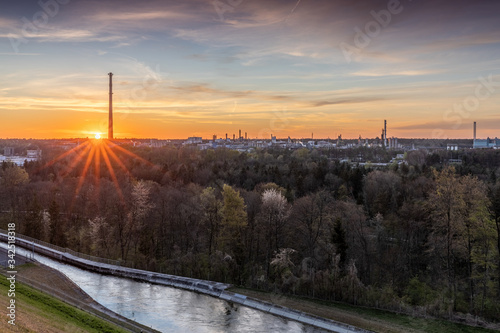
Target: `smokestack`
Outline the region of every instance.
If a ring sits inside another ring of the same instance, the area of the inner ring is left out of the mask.
[[[388,121],[384,120],[384,146],[387,146],[387,122]]]
[[[473,148],[475,147],[476,135],[476,122],[474,122],[473,127]]]
[[[108,72],[109,78],[109,113],[108,132],[108,139],[111,140],[113,139],[113,108],[112,101],[113,103],[112,96],[113,92],[112,91],[112,78],[113,74],[111,71],[109,74]]]

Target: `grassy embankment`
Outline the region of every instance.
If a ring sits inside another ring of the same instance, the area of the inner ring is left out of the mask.
[[[374,309],[353,306],[337,302],[330,302],[306,298],[277,295],[260,291],[242,288],[230,288],[231,291],[251,297],[308,313],[376,332],[401,333],[418,333],[422,332],[441,333],[455,333],[459,332],[470,333],[487,333],[500,332],[496,330],[470,326],[439,319],[421,318],[416,318],[411,316],[398,314],[386,311]]]
[[[17,282],[15,294],[16,308],[16,325],[14,326],[8,323],[7,310],[7,306],[10,300],[8,296],[8,282],[5,276],[0,275],[0,304],[2,304],[0,327],[0,332],[52,332],[56,333],[65,332],[105,332],[109,333],[120,332],[128,332],[128,331],[81,310],[71,306],[53,297],[41,292],[21,283]]]

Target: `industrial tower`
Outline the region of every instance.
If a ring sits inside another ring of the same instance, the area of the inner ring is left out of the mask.
[[[113,95],[112,88],[112,78],[113,74],[111,71],[109,74],[108,72],[109,78],[109,113],[108,132],[108,139],[111,140],[113,139],[113,116],[112,93]]]

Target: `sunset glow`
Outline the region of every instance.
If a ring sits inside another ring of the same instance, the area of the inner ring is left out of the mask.
[[[94,137],[94,132],[107,133],[108,72],[114,72],[114,136],[118,138],[185,138],[189,136],[220,137],[246,131],[249,138],[296,137],[336,138],[339,134],[351,138],[380,136],[383,120],[388,119],[389,136],[410,137],[471,138],[472,122],[478,121],[478,137],[499,136],[500,68],[500,22],[497,18],[500,3],[493,1],[361,1],[237,1],[220,9],[210,1],[119,1],[93,2],[74,0],[70,2],[56,2],[58,8],[49,13],[36,2],[24,3],[10,2],[5,4],[0,15],[0,58],[3,65],[0,69],[0,138],[53,138]],[[41,15],[47,18],[46,22],[33,21]],[[30,22],[34,28],[28,30],[25,22]]]
[[[45,164],[42,169],[49,167],[65,159],[69,161],[68,167],[61,175],[63,178],[79,166],[83,166],[75,192],[73,196],[72,207],[80,193],[82,187],[89,173],[94,174],[96,181],[96,187],[98,192],[100,187],[100,176],[101,165],[105,165],[119,197],[123,203],[123,196],[120,184],[115,174],[115,170],[112,163],[114,163],[128,175],[131,175],[124,163],[113,150],[117,150],[126,154],[127,159],[135,159],[146,164],[150,167],[155,168],[151,163],[123,148],[105,139],[100,140],[100,135],[96,133],[95,140],[89,140],[62,154]]]

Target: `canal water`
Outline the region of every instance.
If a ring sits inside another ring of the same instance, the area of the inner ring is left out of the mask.
[[[96,301],[117,313],[135,321],[163,332],[186,333],[184,332],[216,333],[249,332],[253,333],[262,332],[289,332],[318,333],[326,331],[275,316],[239,305],[229,303],[219,299],[189,291],[137,281],[125,278],[103,275],[58,262],[38,254],[34,254],[36,260],[65,274]],[[30,255],[29,251],[17,247],[16,252],[22,255]],[[5,247],[5,243],[1,242],[0,246]]]

